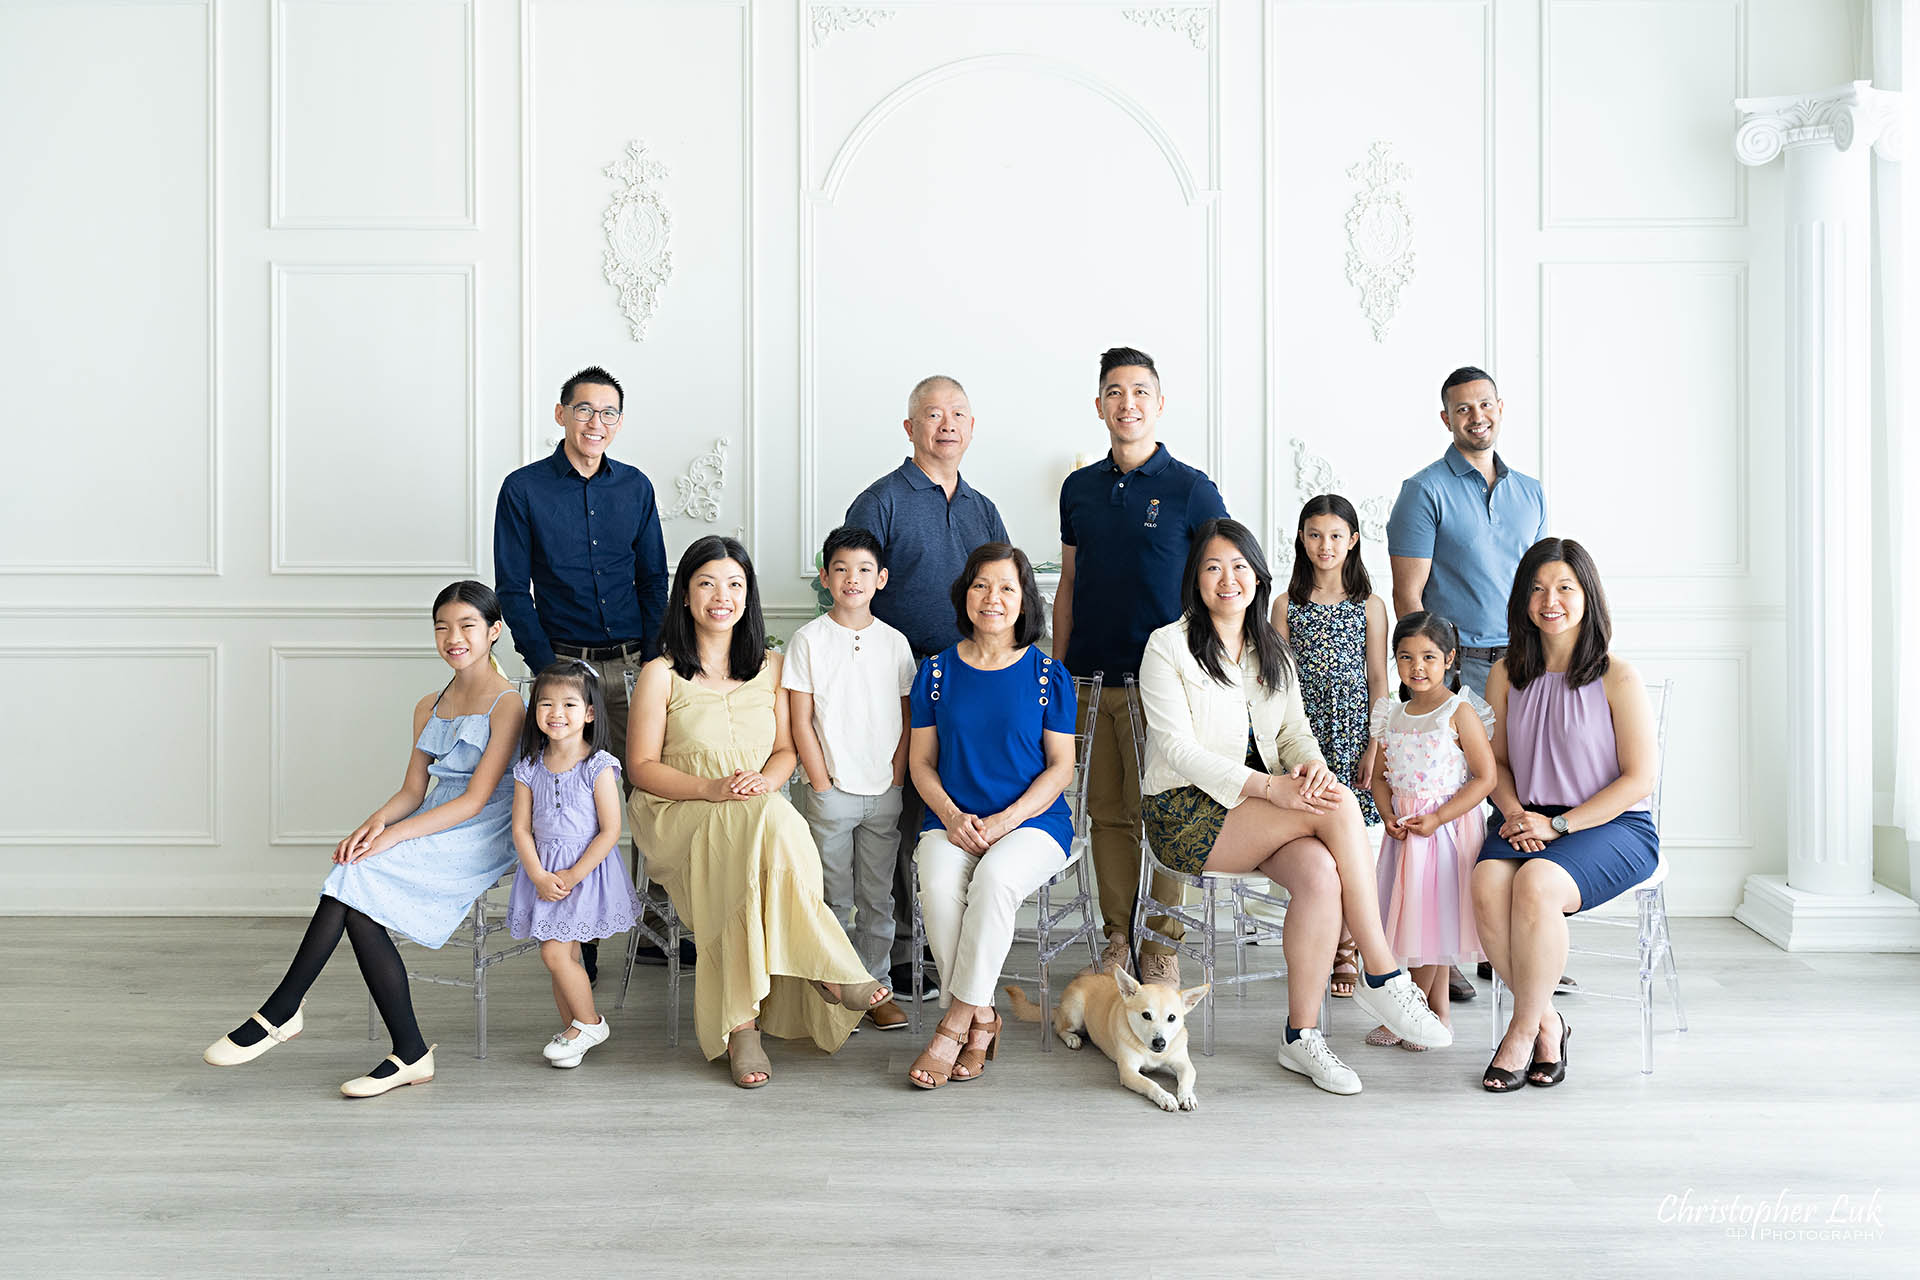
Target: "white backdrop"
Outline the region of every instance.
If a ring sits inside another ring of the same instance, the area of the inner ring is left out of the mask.
[[[1843,0],[1249,0],[1147,8],[1102,1],[893,0],[882,8],[759,0],[0,0],[0,409],[7,463],[0,506],[0,677],[11,728],[0,748],[0,906],[9,911],[240,912],[308,909],[328,845],[392,789],[404,762],[409,701],[438,680],[425,607],[449,578],[491,575],[491,509],[501,475],[550,447],[555,393],[574,367],[603,362],[626,382],[629,413],[616,453],[650,472],[668,508],[669,554],[706,531],[740,532],[759,563],[778,635],[812,612],[805,566],[853,494],[900,459],[904,393],[928,372],[961,378],[980,421],[966,470],[1038,561],[1057,557],[1057,485],[1076,457],[1105,448],[1091,405],[1099,350],[1123,342],[1153,351],[1165,374],[1169,446],[1218,478],[1231,509],[1275,537],[1282,566],[1297,504],[1329,480],[1372,513],[1444,446],[1436,385],[1458,363],[1494,370],[1507,403],[1504,456],[1546,482],[1555,531],[1589,542],[1607,575],[1622,653],[1679,682],[1666,793],[1675,910],[1726,913],[1748,872],[1781,870],[1781,484],[1779,172],[1734,163],[1732,98],[1816,89],[1851,78],[1850,5]],[[614,221],[630,270],[665,278],[626,315],[609,273],[609,213],[622,191],[658,217]]]

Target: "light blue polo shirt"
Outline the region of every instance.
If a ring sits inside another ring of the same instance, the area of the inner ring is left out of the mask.
[[[1449,618],[1459,630],[1462,645],[1477,648],[1503,647],[1508,643],[1506,607],[1517,565],[1527,549],[1546,534],[1546,505],[1539,481],[1509,468],[1495,452],[1495,481],[1488,487],[1475,467],[1455,448],[1449,448],[1443,457],[1404,481],[1390,517],[1387,531],[1389,555],[1431,560],[1431,570],[1421,599],[1425,608]]]

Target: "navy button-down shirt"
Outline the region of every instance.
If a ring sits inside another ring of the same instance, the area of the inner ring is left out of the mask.
[[[1074,548],[1072,626],[1065,661],[1070,671],[1081,678],[1103,670],[1107,687],[1119,687],[1123,674],[1137,673],[1149,634],[1181,615],[1182,576],[1192,536],[1205,521],[1229,515],[1216,486],[1203,471],[1178,461],[1160,443],[1151,457],[1133,472],[1122,472],[1110,455],[1068,475],[1060,494],[1062,545]]]
[[[638,469],[605,456],[591,478],[580,475],[566,456],[564,442],[550,456],[509,473],[501,487],[496,510],[494,537],[495,587],[516,648],[534,673],[555,661],[554,644],[596,648],[637,642],[647,657],[655,656],[670,584],[662,528],[652,482]]]
[[[882,542],[888,585],[873,596],[872,613],[905,635],[916,658],[923,658],[957,643],[960,637],[950,596],[951,585],[974,550],[985,543],[1010,541],[1004,522],[991,500],[958,477],[952,498],[908,456],[899,468],[878,479],[851,502],[844,520],[847,525],[866,528]]]
[[[1545,535],[1547,515],[1543,489],[1537,480],[1511,469],[1495,454],[1495,478],[1491,487],[1458,449],[1450,447],[1444,456],[1404,481],[1389,520],[1387,534],[1389,556],[1431,560],[1430,572],[1422,597],[1423,608],[1448,618],[1458,628],[1461,644],[1476,648],[1502,647],[1508,643],[1506,605],[1518,564],[1527,549]]]

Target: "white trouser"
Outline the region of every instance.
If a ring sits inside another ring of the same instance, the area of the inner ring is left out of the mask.
[[[915,852],[925,933],[941,979],[941,1007],[956,999],[976,1006],[992,1006],[1000,972],[1012,942],[1016,911],[1024,900],[1063,868],[1066,856],[1053,837],[1033,827],[1018,827],[977,857],[951,844],[942,828],[922,833]]]

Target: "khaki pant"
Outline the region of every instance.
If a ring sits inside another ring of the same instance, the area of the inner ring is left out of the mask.
[[[1142,856],[1139,775],[1125,688],[1102,688],[1097,705],[1079,709],[1083,731],[1088,713],[1095,715],[1086,801],[1090,821],[1093,864],[1104,932],[1131,939],[1132,916],[1137,899]],[[1162,875],[1154,876],[1153,895],[1160,902],[1183,903],[1183,885]],[[1184,936],[1184,927],[1164,916],[1149,917],[1148,927],[1175,940]],[[1148,941],[1141,950],[1150,955],[1171,954],[1167,945]]]

